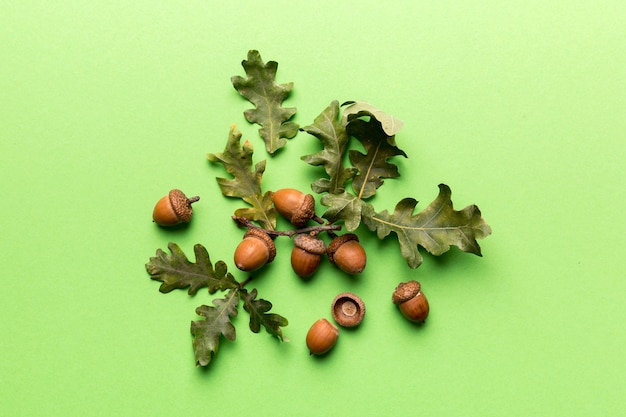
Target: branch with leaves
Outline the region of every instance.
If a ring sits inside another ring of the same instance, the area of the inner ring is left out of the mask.
[[[326,209],[322,215],[326,222],[316,215],[304,218],[316,221],[321,225],[307,226],[295,221],[295,230],[276,230],[277,210],[272,192],[263,190],[262,181],[266,168],[266,159],[253,164],[253,145],[248,141],[241,142],[242,133],[232,124],[223,152],[207,154],[208,161],[223,167],[228,177],[216,177],[222,196],[241,199],[247,206],[236,209],[232,218],[238,226],[250,229],[248,233],[259,234],[260,229],[271,247],[276,236],[295,236],[294,242],[304,235],[317,238],[318,233],[326,232],[334,240],[359,242],[354,232],[362,223],[381,240],[395,233],[402,254],[410,268],[417,268],[422,262],[420,247],[434,255],[441,255],[454,246],[465,252],[482,256],[478,240],[486,237],[492,232],[477,206],[471,205],[459,210],[453,208],[450,187],[439,183],[439,193],[435,200],[416,213],[417,200],[409,196],[397,202],[393,211],[377,211],[370,202],[387,179],[400,177],[398,166],[393,163],[394,157],[409,157],[396,143],[396,136],[404,122],[364,102],[347,102],[341,105],[335,100],[316,117],[312,124],[302,127],[291,120],[297,109],[282,107],[294,84],[276,84],[277,62],[264,63],[258,51],[252,49],[242,64],[247,77],[233,76],[231,81],[236,90],[256,107],[243,112],[247,121],[261,126],[259,133],[271,157],[301,130],[319,140],[321,148],[318,152],[302,156],[301,160],[312,166],[324,168],[324,175],[310,185]],[[222,261],[212,264],[206,248],[198,243],[194,248],[196,261],[192,263],[175,243],[169,243],[169,254],[159,248],[146,265],[150,278],[161,282],[160,291],[166,294],[176,289],[186,289],[191,296],[205,287],[210,294],[221,292],[223,296],[214,298],[211,305],[202,305],[195,310],[201,318],[190,323],[197,366],[206,366],[217,353],[222,339],[235,341],[236,333],[232,320],[238,315],[240,302],[250,317],[249,328],[257,334],[261,328],[280,340],[285,340],[281,328],[287,325],[287,319],[270,311],[273,305],[267,300],[259,299],[257,289],[249,291],[244,287],[252,280],[237,281]],[[337,258],[330,242],[326,255],[334,264]],[[333,233],[345,226],[349,233],[340,237]],[[323,255],[325,247],[322,243],[321,249],[313,247],[315,255]],[[306,195],[310,204],[314,206],[313,196]],[[346,272],[362,271],[363,266]]]
[[[159,290],[163,293],[168,293],[176,289],[188,289],[189,295],[195,295],[201,288],[207,288],[210,295],[218,291],[227,292],[224,297],[213,299],[212,306],[200,305],[195,312],[204,319],[192,321],[191,328],[196,363],[199,367],[208,365],[213,357],[217,354],[222,336],[229,341],[236,340],[236,332],[231,320],[238,315],[239,300],[243,302],[244,310],[250,314],[249,328],[255,333],[259,333],[262,326],[269,333],[281,340],[285,340],[281,328],[288,325],[287,319],[277,314],[267,312],[273,307],[269,301],[257,298],[257,290],[248,291],[243,287],[250,282],[251,278],[241,282],[236,281],[223,261],[219,261],[213,266],[206,248],[198,243],[194,248],[195,262],[189,260],[177,244],[169,243],[169,254],[159,249],[146,265],[147,270],[153,280],[162,282]]]
[[[279,236],[285,236],[292,237],[301,234],[307,234],[316,235],[322,232],[333,233],[331,232],[339,230],[343,227],[340,225],[333,225],[331,224],[319,226],[309,226],[298,229],[284,230],[271,230],[265,229],[256,225],[247,218],[243,217],[232,216],[232,218],[240,227],[244,227],[248,229],[258,229],[263,231],[269,235],[274,237]]]
[[[311,187],[317,194],[322,194],[321,203],[328,208],[322,216],[332,223],[343,222],[349,232],[356,230],[362,222],[382,240],[392,232],[397,235],[402,255],[411,268],[416,268],[423,262],[419,250],[420,246],[435,255],[441,255],[454,245],[464,251],[481,256],[481,250],[476,240],[488,236],[492,231],[483,219],[477,205],[469,206],[460,211],[453,210],[450,188],[444,184],[439,185],[440,195],[420,213],[412,214],[418,202],[412,198],[406,198],[399,202],[391,215],[386,211],[378,212],[366,200],[374,196],[385,179],[400,177],[397,166],[388,160],[399,155],[407,158],[407,154],[396,145],[395,136],[404,123],[365,102],[347,102],[342,117],[340,113],[341,107],[338,101],[333,101],[314,121],[313,125],[305,126],[302,130],[317,138],[323,144],[323,149],[315,154],[303,156],[302,161],[314,166],[323,166],[327,176],[316,180]],[[353,137],[362,145],[364,152],[350,149],[350,141]],[[346,154],[352,166],[347,166],[344,162]]]

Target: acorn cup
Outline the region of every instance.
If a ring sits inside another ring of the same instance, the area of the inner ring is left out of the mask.
[[[331,311],[334,321],[343,327],[351,328],[359,325],[363,320],[366,310],[363,300],[357,295],[351,292],[345,292],[337,295],[334,299],[331,305]]]

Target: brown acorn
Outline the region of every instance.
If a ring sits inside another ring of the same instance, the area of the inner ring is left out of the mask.
[[[359,242],[358,236],[356,234],[348,233],[336,237],[332,240],[327,249],[327,253],[329,260],[343,271],[349,274],[357,274],[362,272],[366,265],[366,255],[365,251]]]
[[[279,214],[283,216],[295,226],[300,227],[304,226],[307,222],[315,216],[315,202],[313,196],[310,194],[305,194],[295,189],[289,188],[285,188],[273,192],[271,197],[275,207]]]
[[[306,343],[311,355],[320,355],[329,351],[337,342],[339,334],[338,328],[326,319],[323,318],[316,321],[309,330],[306,336]]]
[[[234,263],[238,269],[249,272],[256,270],[273,261],[276,255],[276,248],[274,242],[268,234],[259,229],[252,228],[245,233],[243,239],[236,248],[234,255]]]
[[[161,226],[173,226],[182,223],[187,223],[191,220],[193,212],[192,209],[191,204],[199,200],[198,196],[187,198],[185,194],[179,189],[172,189],[167,196],[162,197],[156,204],[153,211],[153,221]]]
[[[422,323],[425,321],[429,313],[429,304],[426,298],[422,292],[420,283],[412,279],[411,281],[400,283],[396,288],[392,296],[392,302],[398,306],[402,314],[409,320],[413,322]]]
[[[291,255],[291,264],[294,271],[300,278],[308,278],[316,271],[321,262],[322,256],[326,251],[325,243],[320,239],[314,236],[307,234],[299,234],[294,237],[294,246]]]

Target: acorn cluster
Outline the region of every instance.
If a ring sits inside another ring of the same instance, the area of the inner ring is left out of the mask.
[[[348,274],[360,274],[366,266],[366,254],[356,234],[351,233],[336,235],[330,230],[325,231],[333,238],[328,245],[318,236],[323,228],[304,228],[311,219],[320,223],[324,222],[315,215],[315,200],[311,194],[306,194],[291,188],[283,188],[272,193],[272,200],[277,212],[291,223],[294,227],[299,228],[289,233],[281,233],[292,237],[293,247],[291,254],[291,264],[294,272],[301,278],[310,278],[321,264],[323,258],[327,257],[331,263]],[[238,269],[249,272],[257,270],[272,261],[276,255],[276,247],[273,239],[282,234],[275,231],[249,226],[242,240],[238,245],[234,254],[234,263]]]
[[[366,266],[366,254],[356,234],[350,233],[337,236],[329,230],[325,230],[333,239],[328,245],[318,236],[323,227],[313,228],[297,229],[284,235],[292,236],[294,246],[291,255],[291,264],[295,273],[302,278],[308,278],[316,271],[325,255],[334,266],[349,274],[360,274]],[[234,261],[237,268],[247,272],[254,271],[273,261],[276,255],[275,237],[282,234],[271,230],[249,226],[234,254]],[[311,219],[320,223],[324,222],[315,214],[315,200],[311,194],[306,194],[291,188],[285,188],[272,193],[272,200],[277,212],[297,228],[304,228]],[[191,205],[199,200],[198,196],[189,198],[180,190],[174,189],[158,201],[153,210],[153,221],[161,226],[169,227],[190,222],[193,214]]]
[[[274,260],[277,252],[274,240],[277,236],[288,236],[292,238],[291,267],[300,278],[309,278],[314,274],[325,257],[342,271],[349,274],[360,274],[366,266],[366,253],[355,233],[336,235],[333,230],[338,230],[339,226],[306,226],[311,220],[321,224],[325,222],[315,214],[315,200],[311,194],[306,194],[291,188],[284,188],[272,193],[272,201],[277,212],[291,223],[297,229],[289,231],[268,230],[254,225],[250,222],[246,222],[247,230],[234,252],[234,262],[237,268],[247,272],[256,271]],[[191,205],[199,200],[198,196],[189,198],[180,190],[174,189],[158,201],[153,210],[153,221],[160,226],[169,227],[190,222],[193,214]],[[420,282],[412,280],[398,284],[393,293],[392,301],[405,318],[416,323],[424,323],[429,313],[429,304],[421,289]],[[365,313],[365,305],[360,297],[352,293],[341,293],[332,301],[331,313],[335,323],[342,327],[355,327],[360,324]],[[313,323],[306,336],[306,344],[311,355],[323,355],[333,348],[339,337],[339,328],[324,317]],[[332,238],[328,245],[318,235],[324,231]]]
[[[424,323],[429,314],[429,304],[421,289],[421,284],[414,280],[399,283],[392,295],[392,302],[396,305],[403,316],[410,321],[419,324]],[[331,305],[331,313],[335,322],[342,327],[349,328],[358,326],[363,319],[366,311],[364,302],[359,296],[353,293],[347,292],[336,296]],[[334,347],[339,338],[339,328],[325,318],[320,318],[311,325],[306,336],[306,344],[311,355],[324,355]]]

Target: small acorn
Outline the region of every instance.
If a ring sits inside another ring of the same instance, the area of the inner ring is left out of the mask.
[[[191,204],[199,200],[198,196],[187,198],[185,194],[179,189],[172,189],[167,196],[162,197],[156,204],[153,211],[153,221],[161,226],[173,226],[182,223],[186,223],[190,222],[193,213]]]
[[[429,313],[429,304],[426,298],[422,292],[420,283],[412,279],[411,281],[400,283],[396,288],[392,296],[392,302],[398,306],[402,314],[409,320],[413,322],[422,323],[425,321]]]
[[[285,188],[273,192],[271,197],[275,207],[279,214],[283,216],[295,226],[300,227],[304,226],[307,222],[315,216],[315,202],[313,196],[310,194],[305,194],[295,189],[289,188]]]
[[[273,261],[276,255],[276,248],[274,242],[268,234],[259,229],[251,228],[244,235],[244,237],[237,247],[234,254],[234,263],[238,269],[249,272],[256,270]]]
[[[323,241],[317,237],[307,234],[298,234],[293,238],[294,244],[291,255],[291,264],[294,271],[300,278],[308,278],[316,271],[321,262],[322,256],[327,250]]]
[[[339,334],[338,328],[326,319],[323,318],[316,321],[309,330],[306,336],[306,343],[311,355],[320,355],[329,351],[336,344]]]
[[[366,265],[366,255],[365,251],[359,242],[358,235],[351,233],[346,234],[335,237],[328,246],[327,253],[329,260],[343,271],[349,274],[357,274],[362,272]]]

